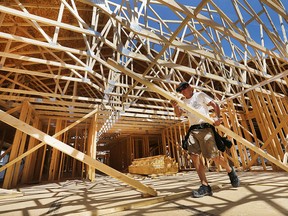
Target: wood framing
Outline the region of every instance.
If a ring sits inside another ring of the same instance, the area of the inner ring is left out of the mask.
[[[1,162],[0,173],[4,175],[2,187],[11,188],[21,184],[80,178],[94,181],[98,169],[125,182],[144,193],[156,195],[155,191],[124,175],[132,161],[138,158],[165,155],[170,157],[178,163],[179,171],[194,169],[189,154],[180,146],[189,126],[186,116],[176,118],[170,99],[178,101],[180,106],[210,122],[212,118],[205,118],[181,102],[182,96],[174,90],[181,81],[188,81],[196,91],[203,91],[213,98],[221,107],[222,125],[217,128],[222,135],[227,136],[234,145],[222,155],[239,169],[249,170],[257,166],[264,170],[288,171],[285,162],[288,131],[288,39],[287,35],[288,19],[286,0],[265,0],[227,1],[223,4],[215,0],[189,1],[184,5],[174,0],[157,0],[153,1],[133,0],[122,1],[116,0],[74,0],[28,1],[17,0],[0,2],[0,111],[0,156]],[[208,168],[212,168],[212,162],[203,158]],[[29,126],[30,131],[22,132]]]
[[[123,174],[118,171],[113,169],[83,153],[56,139],[56,138],[52,137],[37,129],[6,113],[1,110],[0,111],[1,120],[9,124],[14,125],[17,129],[34,138],[46,143],[52,147],[70,156],[101,171],[117,179],[126,183],[140,191],[149,195],[156,196],[157,192],[152,188],[145,185]]]

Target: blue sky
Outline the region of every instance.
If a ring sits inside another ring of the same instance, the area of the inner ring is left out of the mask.
[[[241,4],[248,8],[245,2],[240,0],[239,9],[242,13],[244,22],[247,24],[246,27],[252,39],[259,44],[261,44],[260,27],[259,23],[256,20],[249,22],[253,15],[251,15],[242,8]],[[268,7],[265,7],[267,10],[277,31],[275,32],[272,25],[270,23],[268,18],[264,13],[260,14],[261,20],[265,23],[265,27],[271,32],[276,35],[280,37],[283,42],[284,40],[284,36],[281,27],[278,14],[274,11]],[[181,20],[174,11],[163,5],[159,4],[153,4],[152,6],[155,11],[160,15],[161,19],[166,20]],[[223,12],[227,14],[232,21],[235,22],[239,19],[235,11],[231,0],[214,0],[218,7],[220,7]],[[253,9],[256,13],[258,13],[263,9],[259,1],[260,0],[248,0],[249,4]],[[273,49],[275,47],[268,35],[268,34],[264,32],[264,46],[269,49]],[[181,3],[187,5],[198,5],[202,0],[179,0],[175,2]],[[230,43],[222,39],[222,46],[225,48],[227,57],[231,56],[230,46],[226,46]],[[169,25],[169,29],[173,32],[177,29],[180,23],[171,23],[167,22]],[[214,21],[222,25],[221,17],[216,13],[214,13],[213,16]],[[157,22],[149,21],[149,26],[156,29],[159,29],[159,25]],[[232,42],[241,49],[243,49],[242,45],[234,39],[232,37]],[[288,35],[288,25],[285,20],[283,23],[286,35]],[[152,10],[148,9],[148,15],[157,19],[157,17],[153,14]],[[195,34],[191,34],[189,37],[185,38],[187,40],[193,40]],[[281,0],[285,3],[284,7],[288,9],[288,0]],[[237,27],[243,31],[245,30],[238,21]],[[209,14],[201,11],[201,14],[209,18]],[[201,33],[210,41],[207,33],[203,32]],[[196,25],[196,29],[200,29],[203,27],[200,25]],[[135,1],[130,1],[132,9],[135,5],[132,3]],[[216,35],[211,30],[211,34],[214,38]],[[163,30],[167,32],[168,30],[162,25]],[[113,2],[121,3],[121,0],[116,0]],[[204,41],[200,39],[200,43],[204,45]],[[144,23],[144,18],[139,21]],[[138,7],[143,3],[139,2]]]

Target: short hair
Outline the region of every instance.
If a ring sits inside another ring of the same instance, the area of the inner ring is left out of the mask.
[[[189,86],[189,83],[187,82],[181,82],[176,89],[176,92],[180,92],[185,89]]]

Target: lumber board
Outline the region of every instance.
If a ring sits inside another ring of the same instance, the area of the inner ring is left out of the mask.
[[[21,140],[23,136],[23,133],[20,131],[16,131],[13,141],[13,142],[9,158],[9,160],[13,160],[13,159],[17,158],[19,149],[21,144]],[[12,167],[9,167],[6,171],[5,176],[2,187],[5,188],[9,188],[12,186],[13,180],[13,175],[11,174],[15,173],[15,176],[18,176],[19,166],[17,171],[15,168],[16,164]],[[25,121],[27,116],[27,110],[29,105],[27,101],[24,101],[21,107],[21,112],[19,117],[20,121]],[[24,139],[26,139],[25,136]]]
[[[96,208],[96,210],[90,213],[93,215],[105,215],[129,209],[132,209],[141,207],[155,204],[167,201],[169,201],[185,197],[191,196],[191,191],[183,191],[185,192],[181,192],[173,194],[163,195],[156,197],[139,201],[134,202],[126,204],[119,205],[112,208]]]

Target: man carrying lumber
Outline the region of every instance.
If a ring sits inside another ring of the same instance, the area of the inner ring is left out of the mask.
[[[208,183],[205,172],[205,167],[200,157],[201,153],[206,158],[211,158],[216,164],[220,164],[227,172],[231,183],[233,187],[237,187],[241,184],[234,169],[234,168],[229,166],[228,162],[222,155],[217,147],[214,136],[213,126],[208,123],[205,123],[204,120],[195,115],[190,112],[187,112],[188,117],[190,126],[190,133],[188,137],[187,148],[189,154],[190,154],[198,175],[201,183],[201,185],[198,190],[192,191],[192,196],[196,198],[202,197],[208,195],[212,196],[213,193],[211,188]],[[176,91],[182,94],[185,98],[183,101],[187,105],[192,107],[205,116],[209,117],[209,106],[213,107],[216,117],[214,120],[214,125],[217,126],[221,124],[220,113],[220,108],[218,104],[210,97],[206,94],[202,92],[193,93],[194,90],[190,84],[186,82],[182,82],[176,89]],[[171,103],[174,108],[174,112],[178,117],[182,115],[185,111],[180,107],[176,101],[172,100]]]

